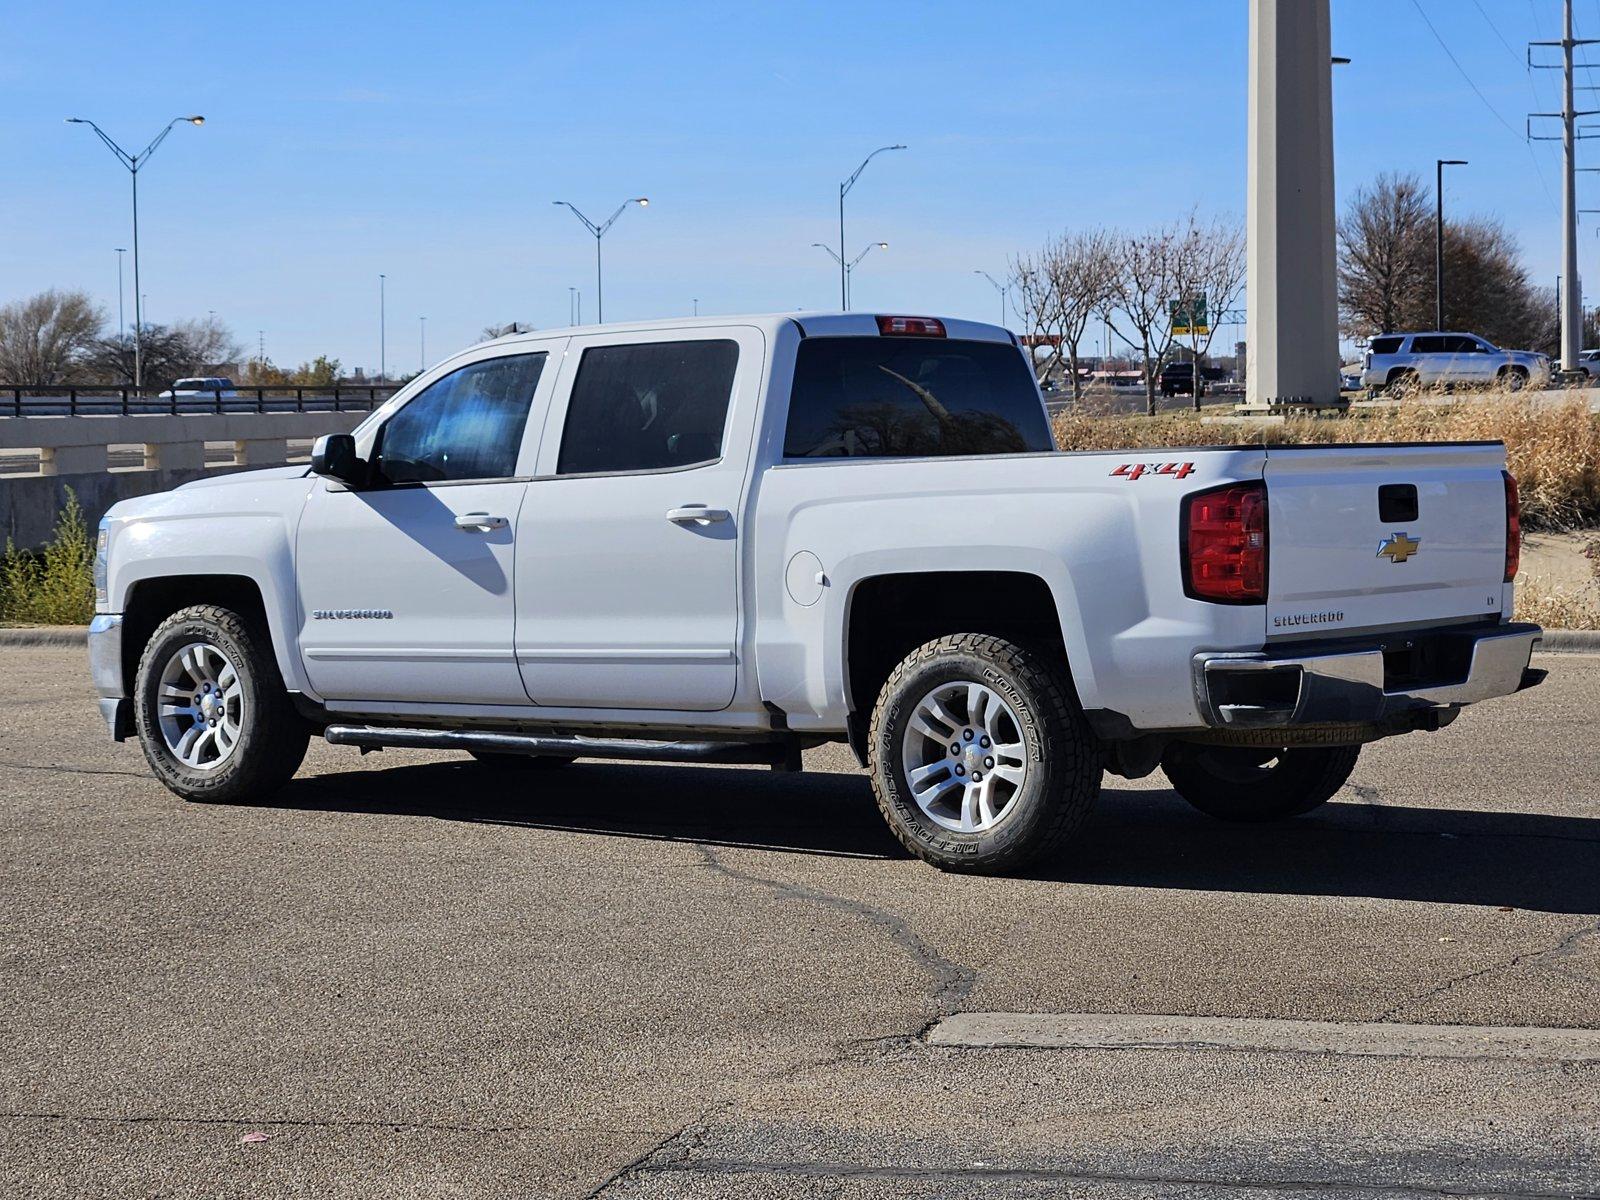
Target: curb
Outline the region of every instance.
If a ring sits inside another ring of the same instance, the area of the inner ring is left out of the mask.
[[[87,628],[78,626],[41,626],[37,627],[11,628],[0,629],[0,648],[17,647],[26,648],[83,646],[87,644]]]
[[[1546,629],[1536,650],[1541,653],[1600,653],[1600,630],[1580,630]]]
[[[0,628],[0,647],[35,648],[83,646],[87,641],[87,628],[78,626],[39,626],[41,627]],[[1600,653],[1600,630],[1546,629],[1536,651],[1542,653]]]

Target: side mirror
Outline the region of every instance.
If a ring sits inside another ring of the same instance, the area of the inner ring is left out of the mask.
[[[339,481],[351,486],[359,486],[364,477],[363,464],[357,455],[355,439],[349,433],[337,433],[318,437],[313,445],[310,464],[313,474]]]

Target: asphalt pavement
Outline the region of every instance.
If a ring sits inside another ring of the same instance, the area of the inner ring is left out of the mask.
[[[1189,810],[1162,779],[1108,782],[1095,823],[1070,855],[1018,880],[945,876],[903,854],[882,826],[865,779],[841,749],[808,754],[806,773],[586,763],[547,773],[489,770],[459,755],[314,747],[295,782],[270,802],[240,807],[183,804],[151,780],[137,746],[105,739],[79,648],[0,648],[0,798],[5,962],[0,969],[0,1195],[8,1197],[815,1197],[1600,1195],[1600,656],[1543,656],[1551,678],[1537,691],[1472,708],[1450,729],[1370,746],[1337,801],[1312,816],[1275,827],[1226,827]]]

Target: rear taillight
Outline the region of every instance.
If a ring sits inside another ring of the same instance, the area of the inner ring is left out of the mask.
[[[1267,595],[1268,548],[1267,491],[1263,482],[1230,485],[1188,496],[1183,501],[1181,523],[1182,568],[1185,592],[1191,598],[1219,603],[1240,604],[1264,603]]]
[[[926,317],[877,315],[876,320],[880,335],[937,337],[942,338],[946,336],[945,327],[941,319]]]
[[[1512,582],[1519,569],[1521,541],[1519,488],[1516,479],[1508,472],[1503,472],[1506,514],[1506,540],[1503,582]]]

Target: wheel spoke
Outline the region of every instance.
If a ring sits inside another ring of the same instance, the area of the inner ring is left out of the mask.
[[[976,785],[979,817],[985,826],[993,823],[996,818],[996,813],[992,805],[993,799],[993,776],[987,776],[980,784]]]
[[[935,780],[941,776],[950,774],[953,770],[953,761],[946,759],[942,759],[907,772],[907,776],[915,791],[923,784]]]
[[[976,829],[978,797],[980,786],[969,783],[965,786],[960,815],[960,827],[963,832],[970,832]]]
[[[992,777],[1003,780],[1020,789],[1025,773],[1022,767],[1001,763],[992,769]]]
[[[987,689],[977,683],[970,683],[967,688],[967,723],[973,727],[986,728],[985,710],[991,695]]]
[[[1022,742],[1008,743],[1003,743],[996,741],[992,747],[994,755],[998,760],[1013,760],[1019,764],[1024,761],[1025,746]]]

